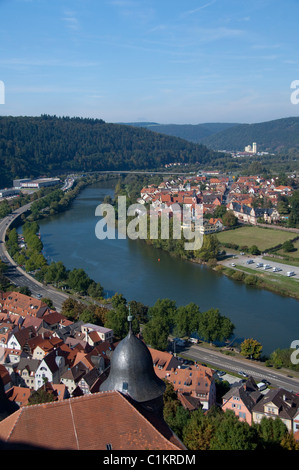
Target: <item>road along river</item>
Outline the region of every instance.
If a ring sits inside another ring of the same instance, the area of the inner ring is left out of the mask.
[[[158,298],[169,298],[176,301],[178,305],[185,305],[191,302],[197,303],[202,311],[217,307],[222,314],[228,316],[236,326],[235,333],[239,340],[253,337],[262,343],[264,353],[269,355],[274,349],[290,347],[291,341],[299,339],[299,301],[241,284],[211,270],[207,267],[172,257],[167,253],[156,249],[139,240],[133,241],[128,239],[98,240],[95,234],[95,227],[100,218],[95,216],[96,207],[101,204],[106,195],[113,196],[114,188],[111,182],[93,184],[81,192],[68,211],[40,221],[41,238],[44,245],[44,253],[49,262],[61,260],[68,269],[83,268],[92,279],[101,283],[109,296],[116,292],[122,293],[127,300],[136,300],[152,306]]]

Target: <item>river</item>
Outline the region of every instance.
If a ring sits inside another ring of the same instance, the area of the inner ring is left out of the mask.
[[[61,260],[68,269],[83,268],[92,279],[103,284],[107,297],[119,292],[129,301],[136,300],[150,306],[159,298],[168,298],[176,301],[177,306],[195,302],[203,312],[211,308],[218,308],[222,314],[230,318],[235,326],[235,335],[239,341],[245,338],[255,338],[263,344],[263,353],[270,354],[274,349],[290,347],[291,342],[299,338],[299,304],[297,300],[281,296],[271,292],[250,287],[232,280],[206,267],[172,257],[167,253],[147,245],[142,241],[111,239],[99,240],[95,234],[95,227],[100,218],[95,216],[95,210],[107,194],[113,196],[113,186],[111,182],[97,183],[85,188],[73,202],[71,208],[67,211],[39,221],[41,237],[44,247],[44,254],[49,262]]]

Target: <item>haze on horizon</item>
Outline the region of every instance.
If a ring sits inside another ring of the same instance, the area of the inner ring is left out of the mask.
[[[0,105],[0,115],[27,115],[54,114],[58,116],[74,116],[100,118],[108,122],[127,122],[150,121],[166,124],[196,124],[208,122],[229,122],[252,123],[299,115],[299,106],[291,103],[291,83],[299,78],[298,18],[299,4],[298,0],[250,0],[187,0],[183,2],[175,0],[51,0],[0,0],[0,79],[5,85],[5,103]]]

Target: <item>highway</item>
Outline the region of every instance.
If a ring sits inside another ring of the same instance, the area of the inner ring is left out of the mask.
[[[5,276],[14,284],[19,287],[26,286],[30,289],[33,297],[40,295],[43,297],[51,299],[56,310],[61,312],[62,304],[69,296],[49,286],[45,286],[37,281],[18,266],[16,264],[9,255],[5,247],[5,234],[11,223],[22,214],[30,209],[30,204],[28,204],[14,211],[14,213],[0,220],[0,259],[8,266],[8,270],[5,272]]]
[[[263,379],[267,379],[272,386],[284,388],[287,390],[299,393],[299,375],[297,372],[289,371],[281,371],[268,367],[261,363],[243,358],[238,358],[231,356],[229,356],[214,350],[205,348],[198,345],[193,345],[187,347],[180,351],[185,356],[197,362],[206,364],[216,369],[234,373],[241,371],[245,372],[249,376],[251,375],[258,383]],[[225,381],[225,376],[223,378]]]

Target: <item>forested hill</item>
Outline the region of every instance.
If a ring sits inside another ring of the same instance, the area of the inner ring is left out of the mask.
[[[161,124],[153,122],[137,122],[133,123],[126,123],[132,126],[143,127],[156,132],[177,137],[187,140],[194,143],[202,143],[203,139],[217,133],[229,128],[239,125],[235,123],[216,123],[190,124]]]
[[[70,171],[82,171],[144,169],[153,169],[172,162],[192,163],[196,162],[205,163],[211,162],[218,156],[202,144],[196,144],[174,137],[152,132],[146,129],[124,125],[106,123],[100,119],[71,118],[43,115],[39,117],[14,117],[10,116],[0,117],[0,187],[9,186],[14,178],[33,177],[43,175],[50,175]]]
[[[218,133],[202,139],[202,143],[215,150],[235,150],[243,151],[246,146],[256,142],[258,150],[263,151],[275,152],[279,153],[288,152],[299,153],[299,117],[292,117],[252,124],[243,124],[229,128]]]

